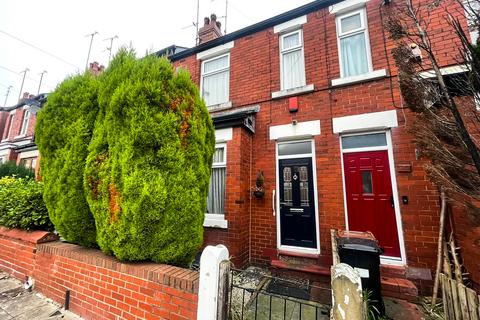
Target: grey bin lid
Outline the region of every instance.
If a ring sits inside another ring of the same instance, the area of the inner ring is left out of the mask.
[[[368,239],[356,238],[339,238],[338,241],[338,247],[342,249],[369,252],[381,253],[382,249],[379,247],[377,242],[373,240]]]

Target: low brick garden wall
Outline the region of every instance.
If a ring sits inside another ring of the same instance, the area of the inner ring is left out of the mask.
[[[29,232],[0,228],[0,269],[23,281],[27,275],[35,279],[35,290],[63,305],[65,301],[66,290],[70,290],[70,310],[86,319],[196,319],[199,276],[198,272],[173,266],[151,263],[123,263],[94,249],[88,249],[75,245],[56,241],[51,235],[45,232]]]

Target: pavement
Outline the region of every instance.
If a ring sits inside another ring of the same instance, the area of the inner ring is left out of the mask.
[[[81,320],[81,318],[68,311],[63,310],[62,307],[51,300],[34,291],[25,290],[23,284],[19,281],[11,277],[7,273],[0,272],[0,320],[56,320],[60,319],[71,320]]]

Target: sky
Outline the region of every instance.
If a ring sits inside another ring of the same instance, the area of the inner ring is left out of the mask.
[[[149,52],[154,52],[173,44],[188,47],[194,46],[196,29],[194,25],[197,15],[197,0],[152,1],[146,0],[127,1],[123,0],[69,0],[0,0],[0,106],[10,106],[17,103],[20,93],[24,70],[29,69],[26,74],[22,92],[38,93],[41,75],[45,70],[39,93],[53,91],[58,83],[70,75],[83,71],[86,65],[89,47],[92,33],[99,32],[93,38],[89,62],[97,61],[101,64],[108,66],[109,56],[110,38],[115,36],[112,47],[112,55],[122,46],[131,46],[136,50],[138,58]],[[222,23],[222,31],[225,27],[226,1],[228,1],[227,20],[227,34],[234,31],[313,1],[308,0],[199,0],[200,27],[203,25],[203,17],[216,13]],[[7,100],[8,86],[12,86]]]

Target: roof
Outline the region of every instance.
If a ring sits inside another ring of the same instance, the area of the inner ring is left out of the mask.
[[[215,129],[227,128],[237,126],[243,126],[249,130],[253,133],[255,133],[255,114],[260,111],[260,106],[258,105],[249,106],[240,108],[236,108],[224,111],[213,113],[211,115]]]
[[[189,49],[186,47],[179,46],[175,45],[172,45],[156,52],[155,55],[159,56],[160,57],[164,56],[169,57],[175,54],[183,51]]]
[[[0,111],[9,111],[17,109],[26,105],[35,106],[41,108],[43,105],[47,100],[48,93],[42,93],[30,99],[22,99],[20,102],[13,106],[7,107],[0,107]]]
[[[244,28],[207,42],[201,44],[197,46],[176,53],[169,57],[172,62],[185,58],[192,55],[206,50],[226,43],[235,40],[261,31],[282,23],[329,6],[344,0],[317,0],[302,6],[294,9]],[[156,53],[157,55],[166,49],[164,49]]]

